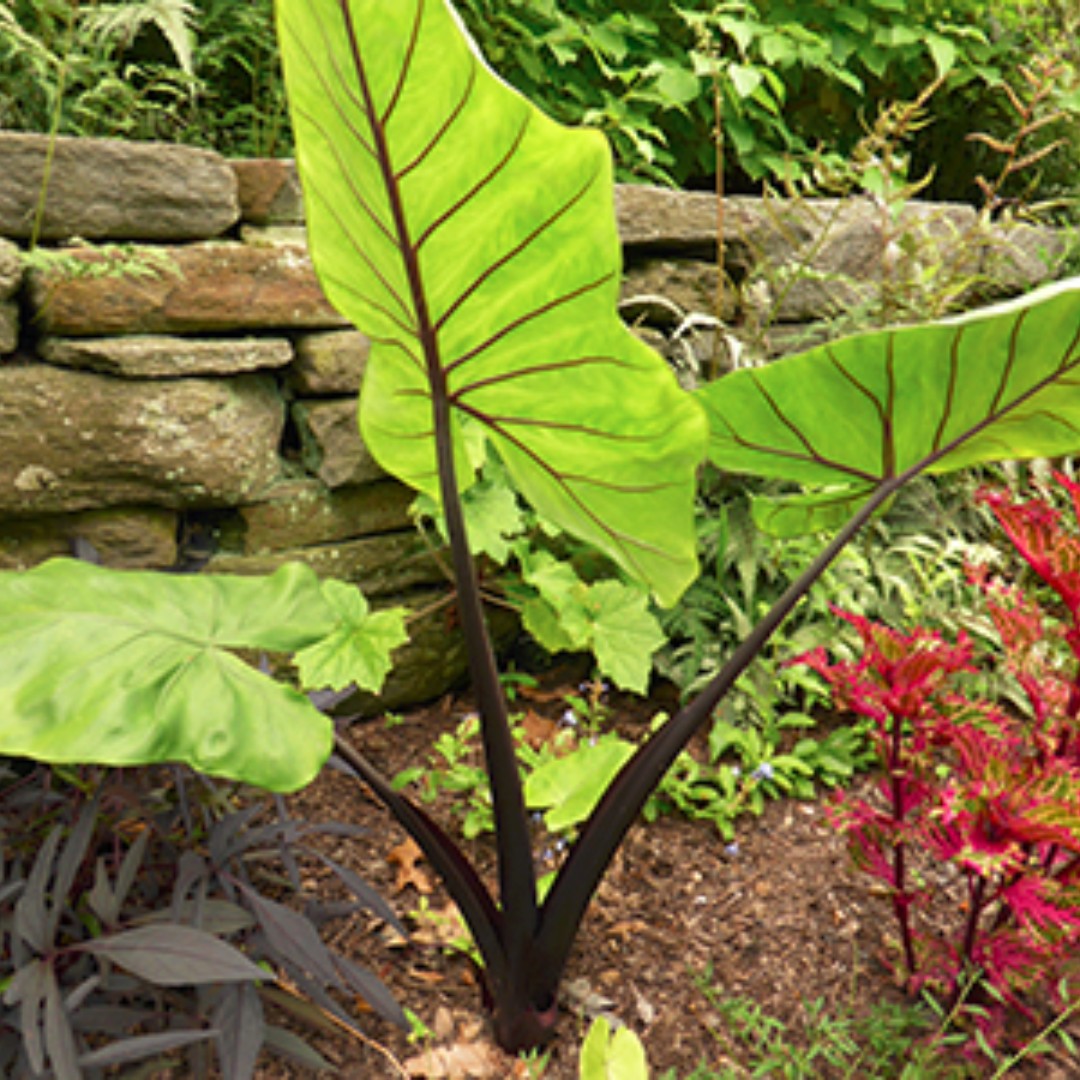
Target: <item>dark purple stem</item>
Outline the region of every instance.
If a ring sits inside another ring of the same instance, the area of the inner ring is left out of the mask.
[[[906,889],[906,845],[901,839],[894,843],[893,859],[894,871],[893,907],[900,927],[901,940],[909,981],[917,974],[917,963],[915,954],[910,912],[911,898]],[[903,825],[905,815],[904,806],[905,789],[903,771],[903,718],[898,714],[893,716],[888,758],[893,821],[898,834]]]
[[[950,1008],[954,1008],[959,1002],[960,997],[963,992],[960,976],[964,970],[973,970],[975,966],[974,959],[974,951],[980,919],[985,906],[986,878],[969,872],[968,877],[969,910],[961,950],[961,962],[953,988]]]

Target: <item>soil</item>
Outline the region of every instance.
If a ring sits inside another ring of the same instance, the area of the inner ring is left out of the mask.
[[[327,849],[375,886],[414,931],[410,944],[367,914],[355,915],[333,933],[333,944],[379,975],[402,1004],[418,1016],[432,1033],[419,1043],[372,1014],[359,1014],[356,1032],[308,1038],[347,1080],[416,1077],[577,1080],[580,1042],[592,1016],[602,1010],[638,1032],[647,1050],[653,1078],[687,1080],[701,1064],[726,1076],[750,1076],[755,1059],[724,1023],[699,984],[704,978],[721,999],[746,998],[786,1027],[785,1037],[799,1044],[808,1004],[820,1002],[829,1015],[863,1016],[877,1003],[906,1001],[886,962],[893,925],[886,900],[852,870],[846,850],[826,819],[824,802],[771,801],[762,817],[739,820],[735,852],[709,824],[670,816],[632,828],[589,909],[566,973],[558,1032],[542,1075],[495,1048],[488,1035],[476,972],[467,959],[440,943],[456,931],[455,910],[422,859],[411,858],[406,835],[373,797],[345,775],[326,769],[319,781],[292,800],[294,813],[310,821],[343,820],[363,826],[366,835]],[[371,721],[353,726],[349,735],[387,775],[428,760],[431,744],[472,708],[466,694],[409,713],[397,727]],[[1057,1045],[1054,1053],[1010,1071],[1009,1076],[1055,1080],[1080,1077],[1080,1066]],[[640,731],[657,708],[670,706],[670,692],[661,690],[651,702],[616,701],[620,727]],[[563,671],[545,680],[545,690],[526,706],[554,719],[564,708],[559,691],[577,686],[573,674]],[[806,1078],[870,1075],[855,1062],[850,1071],[833,1072],[824,1064],[769,1075]],[[491,876],[491,838],[466,844],[467,853]],[[267,1078],[311,1076],[284,1066],[268,1066],[259,1075]],[[434,810],[456,835],[449,803]],[[994,1070],[984,1064],[966,1075],[990,1077]],[[415,917],[421,907],[438,914],[435,920]],[[1080,1042],[1080,1026],[1075,1017],[1069,1032]]]

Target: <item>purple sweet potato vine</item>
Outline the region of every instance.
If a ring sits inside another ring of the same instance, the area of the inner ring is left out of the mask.
[[[1000,637],[1001,652],[980,651],[963,631],[953,644],[923,627],[906,634],[841,611],[862,638],[863,654],[855,661],[833,662],[819,649],[801,658],[829,681],[836,706],[868,718],[882,776],[871,798],[842,794],[831,811],[832,822],[845,834],[857,865],[887,887],[898,931],[897,971],[911,993],[928,987],[956,1005],[963,999],[980,1004],[975,1018],[985,1041],[999,1042],[1010,1008],[1029,1015],[1036,999],[1064,1009],[1062,991],[1080,946],[1080,538],[1045,500],[1019,501],[1002,492],[983,493],[1007,536],[1045,588],[1028,591],[977,566],[968,570]],[[1027,700],[1026,716],[1009,704],[973,696],[971,674],[1001,662]],[[1056,480],[1066,488],[1080,519],[1080,485],[1059,475]],[[944,873],[924,872],[934,862]]]

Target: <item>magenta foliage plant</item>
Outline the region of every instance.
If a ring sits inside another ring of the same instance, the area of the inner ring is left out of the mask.
[[[1080,946],[1080,535],[1066,528],[1060,511],[1041,498],[1020,502],[1005,492],[982,493],[1017,551],[1034,571],[1043,588],[1027,590],[978,566],[968,570],[1000,637],[1001,653],[979,652],[964,632],[952,644],[924,627],[905,634],[855,615],[840,613],[858,631],[864,650],[857,660],[831,663],[822,649],[801,658],[829,681],[836,705],[868,718],[882,774],[871,798],[844,793],[832,810],[832,821],[845,833],[858,866],[886,885],[899,932],[899,970],[911,992],[928,986],[947,994],[955,1006],[974,981],[984,1037],[999,1038],[1007,1006],[1025,1011],[1037,992],[1054,1002],[1062,971]],[[964,675],[1000,662],[1022,690],[1028,709],[972,695],[973,682]],[[1059,477],[1080,517],[1080,485]],[[940,914],[951,903],[957,908],[951,922]]]

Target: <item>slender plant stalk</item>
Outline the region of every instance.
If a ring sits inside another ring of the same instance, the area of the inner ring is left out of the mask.
[[[69,66],[69,59],[73,50],[74,26],[78,5],[77,0],[69,5],[65,33],[65,44],[64,55],[59,65],[42,174],[27,250],[34,251],[38,243],[43,225],[57,142],[62,115],[62,106]]]
[[[902,946],[909,980],[917,974],[917,964],[914,948],[910,908],[911,899],[907,891],[906,870],[906,844],[901,840],[896,840],[893,850],[893,868],[894,878],[892,903],[901,931]],[[897,714],[893,718],[888,765],[889,771],[893,821],[897,831],[904,823],[904,785],[902,751],[903,719]]]
[[[721,331],[724,310],[725,288],[725,201],[723,97],[719,70],[714,70],[712,81],[714,116],[716,219],[717,236],[716,243],[717,284],[714,300],[714,314],[717,324],[713,337],[710,378],[717,378],[720,374],[720,354],[724,346]]]
[[[974,961],[974,949],[980,920],[985,906],[986,878],[981,875],[976,875],[973,884],[969,875],[969,895],[968,900],[969,908],[961,950],[961,957],[972,970],[977,966]],[[959,990],[958,984],[954,989],[954,996]]]

